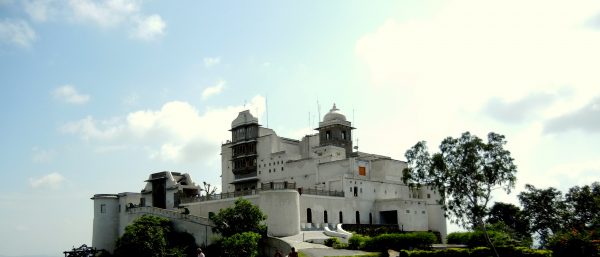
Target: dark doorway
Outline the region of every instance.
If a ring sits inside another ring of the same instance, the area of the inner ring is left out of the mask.
[[[393,211],[380,211],[380,224],[398,224],[398,220],[397,211],[395,210]]]
[[[343,224],[343,214],[341,210],[339,213],[339,223],[342,224]]]
[[[307,208],[307,223],[312,223],[312,213],[310,208]]]
[[[156,179],[152,181],[152,206],[154,207],[166,209],[166,178],[159,178],[161,179]]]
[[[372,215],[372,213],[369,213],[369,224],[373,224]]]
[[[328,223],[328,216],[327,211],[324,211],[324,223]]]
[[[360,224],[360,215],[359,211],[356,211],[355,215],[356,217],[356,224]]]

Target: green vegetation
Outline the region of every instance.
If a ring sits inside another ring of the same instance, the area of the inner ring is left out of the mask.
[[[334,238],[329,238],[324,241],[324,244],[327,246],[332,247],[335,249],[343,249],[348,248],[348,244],[346,244],[340,241],[339,238],[333,237]]]
[[[440,201],[449,216],[451,222],[455,223],[467,228],[482,230],[490,246],[494,247],[487,234],[484,219],[492,190],[500,188],[509,193],[514,186],[516,179],[515,174],[517,170],[509,151],[504,149],[506,141],[503,135],[490,132],[486,143],[475,135],[465,132],[458,138],[446,137],[439,146],[440,152],[430,155],[424,141],[419,142],[405,153],[409,167],[404,170],[404,182],[410,182],[417,187],[424,185],[435,187],[440,193],[441,197]]]
[[[400,257],[490,257],[494,255],[490,249],[486,247],[477,247],[472,249],[464,248],[452,248],[448,249],[431,251],[429,250],[414,250],[410,251],[404,250],[400,251]],[[500,256],[505,257],[552,257],[552,251],[546,250],[540,250],[530,249],[526,247],[498,247],[497,250]]]
[[[125,232],[118,240],[114,255],[120,257],[132,256],[147,257],[172,257],[195,256],[196,245],[193,236],[187,233],[179,232],[175,231],[170,220],[156,216],[144,215],[136,220],[125,228]]]
[[[221,209],[218,214],[214,215],[210,218],[215,224],[214,232],[221,234],[222,238],[209,247],[207,251],[207,256],[219,256],[232,257],[241,256],[254,257],[258,255],[258,250],[263,241],[266,236],[267,227],[263,223],[266,217],[259,208],[246,199],[240,198],[235,201],[234,207]]]
[[[517,196],[523,206],[523,211],[531,223],[531,233],[536,234],[541,243],[541,247],[553,250],[555,257],[572,256],[584,256],[595,257],[600,256],[600,183],[595,182],[590,185],[586,185],[582,187],[576,186],[569,189],[568,193],[563,196],[561,192],[554,188],[538,189],[531,185],[526,185],[526,190]]]
[[[411,233],[383,234],[373,237],[364,236],[355,234],[348,240],[348,249],[374,251],[385,251],[389,249],[397,250],[417,248],[426,249],[436,242],[437,238],[432,232],[413,232]]]
[[[382,253],[369,253],[367,254],[360,255],[344,256],[324,256],[327,257],[381,257],[388,256]]]

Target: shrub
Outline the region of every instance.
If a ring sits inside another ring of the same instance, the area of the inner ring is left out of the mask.
[[[439,250],[416,250],[410,251],[404,250],[400,251],[400,257],[492,257],[493,255],[492,251],[486,247],[471,248],[473,249],[463,248],[454,248]],[[526,247],[502,247],[498,249],[500,257],[552,257],[552,251],[546,250],[542,250],[530,249]]]
[[[568,232],[559,233],[555,235],[550,238],[548,244],[548,248],[554,252],[554,257],[573,256],[584,256],[595,257],[600,256],[600,248],[593,242],[592,238],[593,236],[591,232],[583,231],[579,231],[574,229]]]
[[[353,234],[351,238],[348,241],[348,248],[354,250],[361,250],[365,248],[365,246],[370,239],[370,237],[361,235],[359,234]]]
[[[369,240],[365,240],[365,244],[364,249],[377,251],[389,249],[399,250],[403,249],[424,248],[429,248],[432,244],[436,242],[436,237],[433,233],[427,232],[412,232],[414,233],[394,234],[384,234],[374,237]]]
[[[324,241],[324,245],[329,246],[327,247],[331,247],[335,244],[339,244],[340,242],[338,238],[336,237],[331,237],[333,238],[329,238]]]
[[[471,248],[478,247],[485,247],[489,246],[484,234],[482,231],[474,231],[470,232],[458,232],[450,233],[447,237],[447,244],[461,244],[466,245]],[[489,236],[494,245],[498,247],[507,246],[517,246],[516,242],[509,237],[509,235],[503,232],[493,231],[488,231]]]

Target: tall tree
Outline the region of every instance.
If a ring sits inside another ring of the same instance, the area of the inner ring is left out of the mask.
[[[440,145],[440,152],[429,156],[425,142],[420,142],[406,152],[408,167],[404,172],[404,182],[410,181],[417,186],[428,185],[438,189],[442,197],[442,203],[451,221],[465,227],[476,229],[481,229],[486,232],[483,220],[493,190],[500,188],[509,193],[514,186],[516,179],[515,174],[517,170],[509,151],[503,148],[506,143],[504,135],[489,132],[487,144],[476,136],[466,132],[459,138],[447,137]],[[487,235],[488,243],[493,246]]]
[[[525,191],[521,192],[518,196],[520,202],[523,207],[523,211],[530,221],[531,225],[531,231],[537,234],[542,246],[546,245],[551,235],[555,234],[561,230],[566,212],[566,206],[563,200],[562,193],[558,190],[552,187],[545,189],[538,189],[527,183]]]
[[[526,245],[531,243],[531,237],[529,225],[529,221],[525,215],[519,207],[515,205],[508,203],[496,202],[490,209],[488,212],[487,223],[497,225],[496,227],[506,226],[509,230],[503,232],[507,232],[512,238],[526,243],[524,244]]]
[[[595,182],[590,185],[586,185],[582,187],[577,186],[570,188],[568,192],[565,196],[565,203],[570,215],[567,216],[568,225],[574,228],[581,229],[587,229],[595,227],[600,228],[600,183]]]

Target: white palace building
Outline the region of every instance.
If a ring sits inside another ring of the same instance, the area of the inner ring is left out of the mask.
[[[116,239],[124,232],[124,228],[136,218],[144,214],[152,214],[167,217],[174,221],[176,229],[193,234],[199,246],[210,244],[213,238],[209,216],[223,208],[231,207],[236,198],[244,197],[258,206],[267,216],[268,234],[273,237],[284,237],[299,234],[303,230],[325,230],[334,236],[342,232],[336,233],[337,224],[383,224],[396,225],[404,231],[438,231],[443,240],[446,236],[446,221],[443,210],[438,203],[439,194],[427,187],[412,188],[402,182],[402,172],[407,163],[385,156],[353,151],[351,122],[334,106],[325,116],[314,134],[305,136],[300,140],[279,137],[272,129],[262,127],[248,110],[240,112],[231,125],[231,139],[221,146],[222,185],[220,194],[206,196],[188,175],[168,171],[151,174],[144,189],[140,193],[94,194],[94,228],[92,245],[99,249],[114,250]]]

